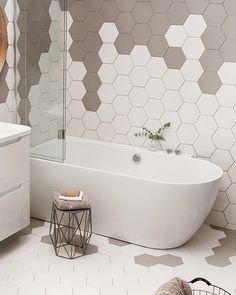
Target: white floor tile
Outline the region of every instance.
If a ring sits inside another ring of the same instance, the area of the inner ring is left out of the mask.
[[[73,291],[73,295],[100,295],[100,288],[85,287],[83,288],[74,288]],[[112,295],[111,293],[110,295]]]
[[[17,295],[45,295],[46,289],[43,287],[36,286],[33,284],[28,284],[28,286],[20,287],[19,286],[19,291]]]

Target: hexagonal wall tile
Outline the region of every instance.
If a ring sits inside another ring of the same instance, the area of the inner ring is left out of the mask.
[[[155,119],[160,119],[163,113],[164,113],[164,109],[162,104],[160,100],[156,99],[149,99],[144,108],[148,116],[148,118]]]
[[[236,119],[236,115],[233,109],[226,107],[220,107],[217,111],[215,115],[216,116],[214,116],[218,126],[224,128],[232,128],[235,123]]]
[[[217,149],[213,154],[211,157],[212,162],[213,162],[221,167],[222,169],[227,170],[230,168],[233,163],[233,160],[231,155],[229,151]]]
[[[100,35],[104,43],[114,43],[119,33],[117,29],[115,24],[113,23],[103,23],[103,24],[99,32]]]
[[[177,111],[179,109],[183,102],[180,95],[178,91],[175,91],[167,90],[161,99],[164,106],[166,110],[173,111]]]
[[[207,27],[206,23],[202,15],[189,15],[189,16],[185,22],[184,25],[184,27],[188,35],[188,36],[193,37],[201,37],[203,33]]]
[[[182,47],[187,38],[187,36],[186,31],[185,31],[183,26],[179,25],[171,25],[165,35],[165,37],[170,47]]]
[[[131,81],[134,86],[138,86],[141,87],[145,86],[148,81],[149,77],[149,75],[145,67],[138,66],[134,66],[134,67],[130,73],[130,75],[129,76]]]
[[[200,115],[198,109],[195,104],[189,103],[183,103],[179,110],[178,109],[178,113],[183,123],[195,123],[198,118]]]
[[[177,129],[177,134],[181,142],[181,143],[188,144],[193,144],[197,138],[198,136],[198,134],[194,126],[189,124],[182,124],[178,130]]]
[[[163,77],[163,81],[167,89],[172,90],[179,90],[182,85],[184,81],[184,79],[180,71],[178,70],[168,69]]]
[[[133,64],[131,57],[128,55],[118,55],[115,61],[114,65],[116,70],[118,74],[122,75],[129,75],[134,65]]]
[[[233,145],[235,140],[232,131],[229,129],[225,129],[219,128],[212,137],[215,144],[217,148],[222,149],[229,150]]]
[[[141,87],[133,87],[129,95],[130,101],[131,101],[133,106],[138,107],[144,107],[148,99],[148,96],[146,91],[145,88]]]
[[[151,77],[156,78],[162,78],[167,70],[167,67],[165,62],[163,58],[159,57],[151,57],[151,58],[148,63],[146,67],[148,72]]]
[[[138,45],[136,45],[133,49],[130,56],[134,64],[140,66],[145,66],[148,62],[151,57],[151,56],[146,46]]]
[[[125,115],[128,114],[132,106],[130,102],[128,97],[126,96],[117,95],[113,103],[113,106],[117,114]],[[136,95],[134,99],[135,101],[137,98],[136,104],[132,104],[135,106],[140,106],[140,105],[136,105],[139,104],[140,103],[138,98]],[[143,95],[141,99],[142,101],[143,97]],[[138,88],[141,89],[143,88]]]
[[[197,105],[199,109],[201,114],[208,115],[214,115],[218,109],[219,108],[219,104],[217,100],[215,95],[206,94],[202,94],[200,98],[197,103]]]
[[[162,81],[163,80],[159,79],[152,78],[147,82],[146,86],[146,90],[149,97],[152,98],[160,99],[165,92],[165,86]]]
[[[216,123],[213,117],[212,116],[202,115],[198,118],[198,119],[195,126],[196,126],[197,132],[198,130],[199,135],[206,136],[212,136],[217,129],[218,128]]]
[[[128,116],[121,115],[117,115],[114,120],[113,119],[112,125],[116,133],[121,134],[127,134],[127,133],[129,130],[131,126],[131,125],[127,117]]]
[[[197,101],[201,95],[201,90],[198,84],[199,83],[189,81],[185,81],[179,91],[180,94],[183,100],[183,101],[187,102],[191,102],[193,103],[197,102]]]
[[[197,140],[196,140],[194,144],[194,148],[198,156],[203,157],[207,157],[207,158],[211,156],[215,150],[216,148],[211,138],[209,137],[203,136],[199,136]]]

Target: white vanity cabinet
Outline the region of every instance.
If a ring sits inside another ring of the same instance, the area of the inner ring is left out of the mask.
[[[30,221],[30,206],[29,183],[30,179],[29,168],[30,138],[31,129],[27,126],[13,124],[0,122],[0,241],[1,241],[13,234],[29,225]]]

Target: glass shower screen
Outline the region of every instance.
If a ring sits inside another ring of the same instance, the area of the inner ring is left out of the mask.
[[[32,128],[31,142],[32,150],[31,148],[32,156],[61,162],[64,160],[65,148],[64,135],[65,131],[65,108],[66,86],[66,20],[65,3],[61,0],[28,0],[26,3],[26,63],[27,89],[29,102],[28,113],[28,123]]]

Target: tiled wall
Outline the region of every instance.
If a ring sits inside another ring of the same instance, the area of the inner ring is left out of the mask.
[[[236,228],[236,117],[236,9],[236,0],[155,0],[143,1],[131,0],[117,0],[111,1],[97,0],[75,1],[68,2],[68,22],[69,26],[68,43],[69,48],[68,61],[69,72],[68,77],[67,120],[69,134],[102,140],[134,145],[144,145],[144,139],[136,139],[133,134],[143,126],[156,130],[163,123],[171,120],[172,128],[166,136],[166,142],[162,144],[162,148],[171,147],[212,161],[222,167],[225,172],[220,194],[208,221],[217,225]]]
[[[0,0],[0,6],[2,9],[4,11],[7,25],[8,38],[8,42],[9,46],[8,47],[7,58],[3,69],[0,75],[0,121],[16,122],[16,108],[15,85],[15,75],[14,71],[15,61],[15,55],[14,40],[15,36],[14,23],[14,10],[15,12],[14,2],[11,0]]]

